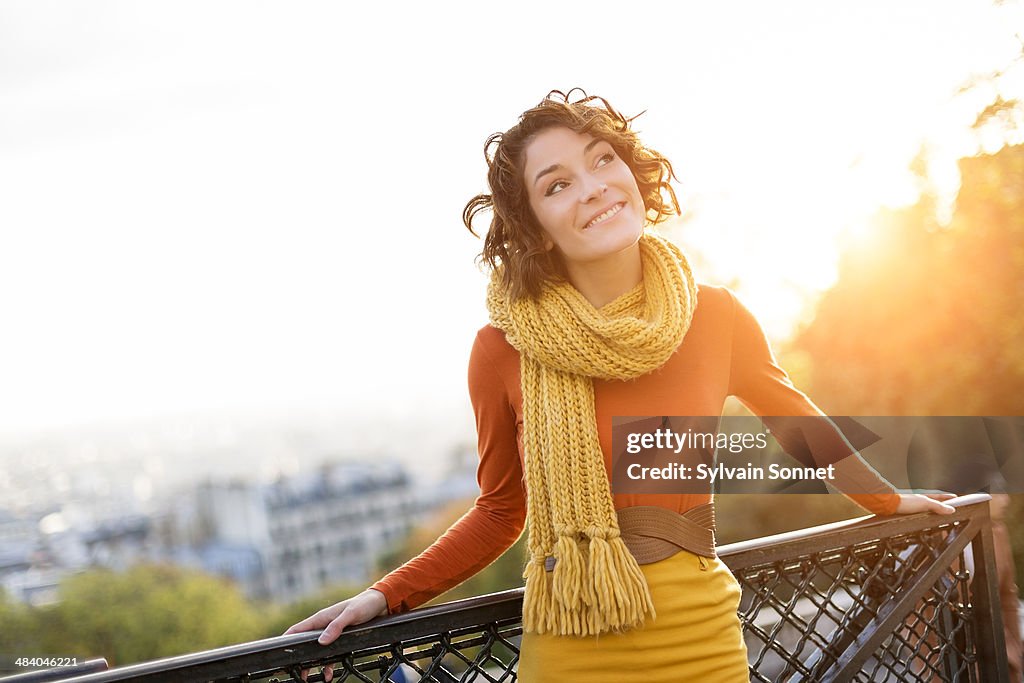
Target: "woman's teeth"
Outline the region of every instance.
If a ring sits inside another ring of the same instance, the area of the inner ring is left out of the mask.
[[[586,225],[584,229],[589,228],[617,214],[623,207],[623,203],[618,203],[610,209],[595,218]]]

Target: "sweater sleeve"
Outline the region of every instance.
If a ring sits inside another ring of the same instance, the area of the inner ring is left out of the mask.
[[[777,432],[776,435],[784,449],[806,465],[828,464],[808,460],[821,453],[829,453],[827,459],[835,464],[835,486],[857,504],[871,512],[883,515],[893,514],[900,500],[897,490],[864,461],[833,425],[822,430],[822,425],[831,425],[817,406],[793,385],[787,374],[778,364],[762,329],[752,313],[727,289],[733,307],[733,336],[729,394],[735,396],[757,416],[821,417],[814,421],[813,437],[800,445],[810,447],[807,454]]]
[[[471,353],[468,376],[470,396],[476,418],[479,460],[477,475],[480,492],[472,508],[421,554],[386,576],[371,587],[386,595],[389,614],[408,611],[456,586],[492,563],[520,537],[525,523],[525,492],[516,436],[516,420],[505,387],[478,334]]]

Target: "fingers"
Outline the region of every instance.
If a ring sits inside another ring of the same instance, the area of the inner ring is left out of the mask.
[[[318,642],[322,645],[326,645],[331,643],[337,639],[341,634],[344,628],[351,624],[352,618],[347,610],[341,613],[338,617],[331,621],[318,638]]]
[[[283,635],[298,633],[316,630],[316,627],[310,624],[312,617],[310,617],[289,627],[284,633]]]
[[[333,665],[327,665],[322,669],[322,673],[325,681],[329,682],[333,680]],[[309,670],[305,669],[300,672],[300,677],[302,681],[307,681]]]
[[[347,601],[344,601],[323,609],[290,627],[285,632],[286,636],[288,634],[313,631],[323,628],[327,625],[344,611],[347,605]]]
[[[284,634],[303,633],[317,630],[326,625],[327,627],[318,638],[318,642],[322,645],[328,645],[339,637],[342,631],[353,619],[348,601],[343,601],[318,612],[288,628]],[[329,665],[323,668],[324,680],[333,681],[333,667]],[[300,679],[306,682],[310,669],[304,669],[300,671]]]
[[[349,625],[362,623],[376,616],[372,613],[378,609],[378,603],[383,602],[384,606],[379,610],[379,615],[387,614],[386,600],[382,594],[376,591],[366,591],[364,595],[342,601],[320,611],[288,628],[284,634],[307,632],[323,628],[318,638],[319,645],[328,645],[336,640]],[[333,680],[333,666],[328,665],[323,668],[323,676],[326,681]],[[308,669],[300,671],[300,676],[303,681],[307,681]]]
[[[331,617],[323,617],[318,613],[289,627],[285,632],[284,635],[296,633],[300,633],[314,631],[319,629],[326,625],[330,622]]]
[[[320,612],[308,618],[293,625],[286,630],[284,635],[307,632],[317,630],[319,627],[317,623]],[[309,670],[304,669],[300,671],[300,677],[302,681],[307,681]]]
[[[911,494],[900,494],[900,503],[897,509],[897,514],[911,514],[925,512],[940,514],[945,515],[956,513],[956,508],[945,503],[938,499],[948,500],[952,494]]]
[[[930,496],[927,500],[929,509],[939,514],[952,514],[956,512],[956,508],[941,502],[936,498]]]
[[[930,509],[940,514],[953,514],[957,509],[940,501],[950,500],[958,497],[957,494],[945,492],[937,492],[924,495],[930,500]]]

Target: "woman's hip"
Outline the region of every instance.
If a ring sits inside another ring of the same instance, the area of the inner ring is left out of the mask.
[[[682,550],[670,557],[650,564],[640,565],[651,591],[657,616],[647,621],[642,627],[621,633],[607,633],[589,637],[523,634],[518,680],[528,683],[563,680],[575,680],[654,681],[690,680],[735,682],[748,680],[747,658],[738,614],[741,589],[726,565],[719,558],[706,558]]]

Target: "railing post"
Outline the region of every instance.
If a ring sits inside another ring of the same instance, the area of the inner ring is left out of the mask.
[[[979,674],[981,681],[1009,681],[1009,675],[1003,623],[1001,615],[990,512],[990,504],[986,502],[979,517],[983,525],[972,543],[972,549],[975,571],[971,593],[977,640]]]

